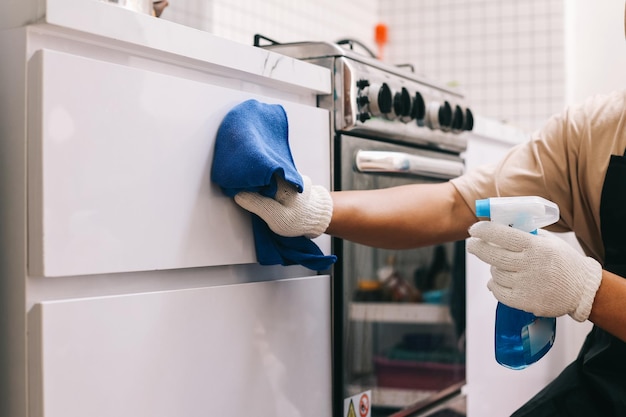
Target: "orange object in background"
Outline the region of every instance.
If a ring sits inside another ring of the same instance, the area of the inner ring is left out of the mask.
[[[375,41],[378,47],[378,59],[383,61],[383,53],[384,45],[387,43],[388,39],[387,33],[388,35],[387,25],[380,23],[375,26]]]

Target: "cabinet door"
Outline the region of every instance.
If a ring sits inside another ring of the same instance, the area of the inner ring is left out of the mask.
[[[37,304],[29,314],[29,373],[32,417],[165,417],[198,416],[313,417],[330,416],[331,399],[330,320],[330,279],[328,275],[312,277],[198,289],[44,302]]]
[[[288,113],[290,142],[297,168],[318,183],[330,186],[329,115],[325,110],[177,77],[42,49],[29,63],[29,135],[28,139],[29,193],[29,272],[35,276],[59,276],[251,263],[256,262],[249,215],[221,192],[210,180],[214,141],[218,127],[226,113],[238,103],[251,98],[265,102],[282,104]],[[318,241],[326,254],[330,249],[330,238],[324,237]]]

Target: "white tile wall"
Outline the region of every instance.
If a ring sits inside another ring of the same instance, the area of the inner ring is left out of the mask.
[[[396,64],[411,63],[418,73],[434,80],[458,86],[467,96],[477,113],[505,121],[529,130],[539,128],[549,116],[562,110],[565,102],[564,41],[564,0],[265,0],[170,0],[170,7],[163,13],[164,18],[243,43],[252,44],[254,34],[258,33],[280,42],[311,40],[335,41],[344,38],[357,39],[375,51],[374,26],[381,21],[388,26],[388,41],[384,53],[384,60]]]
[[[213,23],[210,16],[212,16],[213,0],[168,0],[170,5],[164,11],[161,17],[181,24],[209,32],[213,32]]]
[[[380,0],[380,20],[389,26],[389,42],[386,59],[393,63],[412,63],[418,73],[445,83],[459,86],[469,99],[477,113],[509,122],[529,130],[539,128],[549,116],[562,110],[565,102],[564,41],[564,0]]]
[[[219,36],[243,43],[252,44],[254,35],[258,33],[280,42],[320,40],[325,41],[335,41],[345,38],[352,38],[360,41],[374,50],[374,28],[378,20],[378,0],[267,0],[263,1],[253,0],[169,0],[170,5],[163,14],[163,18],[203,30],[209,31]]]

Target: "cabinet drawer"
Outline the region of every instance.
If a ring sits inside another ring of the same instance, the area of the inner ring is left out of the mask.
[[[288,113],[290,142],[297,168],[318,183],[330,186],[329,112],[313,107],[169,75],[42,49],[29,62],[29,125],[28,143],[29,271],[32,276],[59,276],[251,263],[256,262],[249,216],[210,182],[210,169],[216,132],[225,114],[238,103],[251,98],[265,102],[282,104]],[[330,253],[330,238],[322,237],[319,244],[325,253]]]
[[[329,416],[331,403],[330,279],[328,275],[199,289],[45,302],[37,304],[29,314],[29,373],[32,417],[126,417],[149,416],[153,417],[204,416],[310,417]]]

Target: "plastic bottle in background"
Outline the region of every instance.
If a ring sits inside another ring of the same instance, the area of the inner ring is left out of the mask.
[[[402,302],[417,302],[422,300],[421,292],[399,274],[395,267],[395,256],[391,255],[387,258],[386,265],[380,268],[377,273],[379,281],[382,283],[383,289],[383,301]]]
[[[497,362],[510,369],[523,369],[542,358],[550,349],[554,343],[556,330],[556,318],[537,317],[531,313],[509,307],[499,302],[496,309],[495,330],[495,354]],[[538,229],[554,223],[559,220],[559,208],[555,203],[537,196],[523,196],[519,197],[506,197],[492,198],[476,201],[476,217],[487,217],[492,221],[531,233],[536,234]]]

